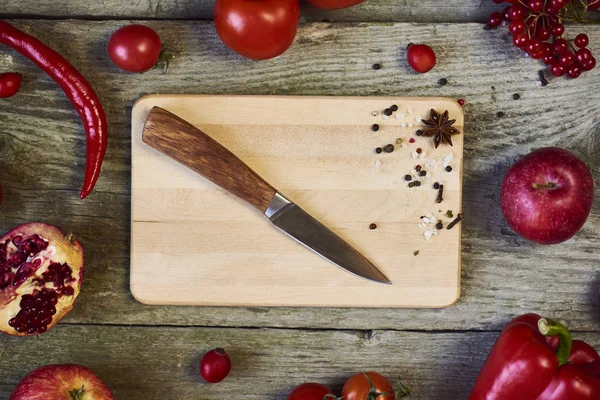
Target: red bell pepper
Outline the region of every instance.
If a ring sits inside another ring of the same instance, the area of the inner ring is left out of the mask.
[[[566,327],[555,321],[545,319],[535,314],[526,314],[511,321],[503,330],[492,349],[477,379],[468,400],[585,400],[600,399],[600,355],[588,344],[579,340],[572,340],[571,335]]]

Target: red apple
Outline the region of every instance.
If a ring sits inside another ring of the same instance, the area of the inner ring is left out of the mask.
[[[512,165],[504,179],[501,191],[501,208],[507,222],[516,233],[526,239],[542,244],[554,244],[563,242],[574,236],[583,226],[591,210],[594,197],[594,182],[589,168],[573,154],[561,148],[542,148],[525,156]]]
[[[74,364],[62,364],[60,365],[49,365],[38,368],[29,373],[17,386],[8,400],[115,400],[110,390],[92,371],[85,367]]]

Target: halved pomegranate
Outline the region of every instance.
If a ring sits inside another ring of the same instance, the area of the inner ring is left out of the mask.
[[[0,332],[20,336],[40,334],[52,327],[73,309],[74,303],[79,293],[83,277],[83,250],[79,242],[70,235],[66,236],[55,226],[42,223],[29,223],[17,227],[0,238]]]

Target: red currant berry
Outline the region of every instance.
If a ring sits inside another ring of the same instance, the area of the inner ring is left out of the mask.
[[[523,6],[520,4],[514,4],[512,7],[511,5],[508,11],[508,15],[510,19],[514,21],[523,20],[527,14],[527,9]]]
[[[552,4],[547,4],[544,10],[546,14],[553,17],[555,16],[559,13],[560,9],[554,8],[550,5]]]
[[[488,23],[490,27],[495,28],[499,26],[500,26],[503,21],[503,17],[501,13],[497,12],[493,12],[489,17]]]
[[[552,74],[553,75],[557,77],[563,76],[565,73],[566,72],[565,67],[557,63],[554,64],[553,63],[550,69],[550,70]]]
[[[418,73],[425,73],[431,70],[435,66],[436,62],[436,55],[434,51],[430,46],[423,44],[409,44],[407,51],[407,57],[409,65]]]
[[[457,100],[457,101],[460,106],[464,106],[465,102],[465,101],[464,99],[461,99]]]
[[[516,47],[523,49],[526,47],[529,41],[529,36],[525,33],[523,33],[513,37],[513,42]]]
[[[543,48],[544,56],[554,56],[554,52],[552,44],[545,42],[541,44]]]
[[[545,41],[549,39],[552,35],[552,32],[550,28],[542,26],[538,26],[536,31],[535,34],[536,38],[541,39],[539,40]]]
[[[206,382],[211,383],[217,383],[225,379],[231,370],[231,360],[223,348],[217,348],[217,349],[210,351],[203,356],[200,362],[200,373]]]
[[[514,21],[509,24],[509,31],[514,37],[514,35],[518,35],[525,32],[527,28],[526,24],[522,21]]]
[[[534,59],[541,59],[545,56],[543,56],[543,51],[539,51],[541,52],[530,54],[532,53],[529,53],[530,57]]]
[[[588,46],[589,42],[589,37],[585,34],[578,34],[575,39],[574,42],[575,45],[579,48],[585,48]],[[600,0],[599,3],[600,5]]]
[[[593,57],[589,60],[584,64],[582,64],[582,66],[583,70],[588,71],[589,71],[595,68],[596,64],[596,59]]]
[[[563,35],[565,30],[564,25],[559,23],[554,25],[553,25],[551,29],[552,29],[552,33],[555,37],[559,37]]]
[[[562,66],[567,67],[571,66],[575,61],[576,59],[574,54],[569,51],[568,51],[561,53],[559,56],[559,62]]]
[[[567,73],[569,77],[574,79],[578,78],[581,74],[582,73],[582,69],[580,65],[578,64],[573,64],[568,68]]]
[[[559,54],[563,52],[568,51],[569,45],[568,47],[568,42],[564,39],[558,39],[553,42],[554,50],[554,51]]]
[[[579,64],[583,66],[584,65],[591,59],[593,58],[592,54],[590,50],[586,48],[582,48],[584,49],[579,49],[576,53],[576,58]]]
[[[511,7],[510,6],[506,6],[501,12],[505,21],[510,21],[510,18],[508,13]]]
[[[551,7],[559,10],[565,6],[569,1],[570,0],[551,0],[550,3]]]
[[[541,54],[542,53],[543,49],[542,42],[538,39],[532,39],[528,41],[527,46],[527,50],[528,54],[532,55],[534,54]],[[541,55],[540,55],[540,59],[541,57]]]
[[[550,55],[552,56],[544,56],[543,55],[542,60],[546,65],[550,65],[556,62],[556,57],[555,59],[554,55]]]
[[[543,0],[530,0],[528,3],[529,9],[532,11],[530,12],[538,13],[542,11],[543,10],[544,2]]]

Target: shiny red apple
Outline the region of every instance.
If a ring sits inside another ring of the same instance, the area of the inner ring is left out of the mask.
[[[115,400],[109,388],[89,369],[80,365],[72,364],[61,364],[59,365],[49,365],[38,368],[29,373],[17,386],[8,400]]]
[[[589,168],[573,154],[561,148],[542,148],[525,156],[512,165],[504,178],[501,191],[501,208],[507,222],[516,233],[526,239],[542,244],[554,244],[563,242],[574,236],[583,226],[591,210],[594,197],[594,182]]]

